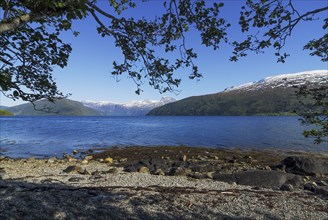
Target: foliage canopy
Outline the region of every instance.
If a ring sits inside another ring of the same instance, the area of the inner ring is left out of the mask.
[[[317,144],[328,141],[327,136],[328,138],[328,80],[325,80],[325,82],[322,82],[322,85],[314,88],[304,85],[298,88],[297,93],[298,98],[299,96],[299,102],[301,103],[302,107],[298,113],[303,116],[301,120],[302,124],[305,125],[310,126],[310,129],[304,131],[303,133],[305,137],[314,138],[314,142]]]
[[[72,22],[90,16],[98,23],[97,30],[101,36],[114,38],[116,46],[121,49],[124,59],[121,64],[114,60],[112,75],[126,74],[134,80],[137,86],[136,94],[141,92],[141,81],[147,79],[150,85],[161,92],[174,91],[182,81],[174,75],[177,69],[182,68],[189,70],[189,77],[193,79],[203,77],[193,61],[197,56],[193,49],[186,46],[186,33],[194,28],[199,32],[202,44],[217,50],[223,42],[234,46],[234,51],[230,59],[236,61],[251,51],[258,53],[269,47],[274,47],[279,62],[284,62],[288,54],[281,52],[288,38],[297,24],[303,21],[313,21],[322,11],[327,13],[328,7],[321,8],[301,14],[294,6],[292,1],[274,0],[268,1],[264,0],[258,1],[247,0],[245,4],[241,9],[239,22],[242,32],[248,33],[248,37],[244,41],[238,42],[228,38],[227,31],[231,25],[226,18],[221,17],[221,10],[224,10],[224,3],[201,0],[167,0],[163,2],[164,13],[151,20],[143,18],[124,17],[125,9],[138,10],[135,3],[142,3],[129,0],[112,0],[108,1],[110,7],[101,8],[96,0],[0,0],[2,15],[0,22],[0,75],[1,92],[6,96],[12,99],[20,99],[33,102],[45,98],[51,101],[64,95],[60,93],[52,76],[53,69],[57,66],[63,68],[67,65],[69,55],[72,49],[69,43],[63,41],[60,37],[61,32],[71,30]],[[323,62],[328,61],[327,50],[328,33],[320,38],[311,40],[303,48],[311,50],[311,55],[318,56]],[[155,51],[162,47],[170,56],[178,54],[173,60],[159,55]],[[323,21],[323,28],[327,30],[328,22],[327,17]],[[74,36],[79,34],[73,31]]]

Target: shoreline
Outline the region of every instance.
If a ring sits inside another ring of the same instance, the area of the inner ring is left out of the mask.
[[[258,219],[328,219],[328,173],[325,166],[318,168],[318,161],[325,163],[328,159],[328,155],[324,155],[290,152],[247,151],[242,150],[181,147],[157,147],[153,148],[137,147],[113,148],[101,153],[79,152],[75,151],[61,159],[55,158],[37,159],[33,158],[17,159],[5,157],[0,157],[0,218],[7,219],[20,219],[27,216],[30,218],[65,219],[69,218],[78,219],[92,218],[103,219]],[[295,174],[295,169],[287,164],[286,158],[300,158],[304,161],[314,163],[311,170],[303,169],[304,173]]]
[[[303,148],[298,148],[284,149],[281,147],[275,148],[277,147],[264,148],[235,146],[231,147],[223,146],[199,146],[177,145],[114,145],[110,146],[93,147],[79,148],[77,147],[73,150],[55,154],[31,154],[27,156],[8,156],[15,154],[13,153],[8,154],[10,155],[6,155],[7,149],[0,149],[0,158],[8,157],[14,159],[26,159],[30,158],[45,159],[55,157],[59,159],[63,159],[67,155],[73,154],[72,151],[77,151],[83,156],[95,153],[99,154],[118,149],[143,149],[166,148],[183,148],[200,149],[205,151],[210,150],[226,152],[242,152],[246,153],[249,152],[268,153],[278,155],[316,155],[321,154],[328,157],[328,150],[324,149],[314,149],[310,147],[305,149]],[[18,155],[22,155],[19,152]]]

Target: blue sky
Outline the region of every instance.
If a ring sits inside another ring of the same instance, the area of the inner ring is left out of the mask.
[[[136,87],[133,81],[125,75],[121,76],[118,83],[110,74],[113,61],[123,59],[120,50],[114,46],[113,40],[99,36],[96,30],[96,24],[91,17],[84,20],[75,22],[73,28],[81,33],[77,38],[70,33],[63,34],[64,41],[71,43],[73,50],[67,67],[63,69],[55,69],[54,76],[60,90],[64,93],[71,93],[70,99],[77,100],[92,100],[97,101],[104,100],[122,103],[133,100],[150,99],[159,99],[163,96],[169,96],[177,99],[181,99],[186,97],[220,92],[227,87],[261,79],[273,75],[320,69],[328,69],[327,63],[321,62],[319,58],[309,56],[309,51],[303,51],[303,46],[310,40],[323,35],[322,20],[301,23],[296,27],[285,48],[291,55],[284,64],[276,62],[274,51],[268,50],[263,54],[250,54],[236,62],[228,61],[232,50],[231,46],[223,45],[220,50],[214,51],[201,45],[199,37],[195,31],[187,35],[187,47],[193,47],[198,54],[198,59],[195,61],[204,77],[200,81],[188,79],[188,75],[184,75],[181,71],[182,81],[178,94],[169,93],[161,94],[149,86],[146,81],[142,87],[144,91],[140,96],[135,94]],[[238,22],[240,7],[244,1],[233,0],[235,1],[224,1],[225,5],[222,10],[222,16],[228,19],[232,25],[228,32],[231,39],[238,39],[242,36]],[[145,16],[151,18],[162,11],[162,1],[154,0],[146,3],[138,2],[139,6],[135,9],[129,10],[125,13],[136,17]],[[295,1],[296,7],[302,11],[327,6],[327,0],[315,0],[307,1]],[[0,105],[10,106],[22,103],[18,101],[14,102],[0,95]],[[101,5],[108,1],[100,1]],[[325,17],[324,12],[320,17]]]

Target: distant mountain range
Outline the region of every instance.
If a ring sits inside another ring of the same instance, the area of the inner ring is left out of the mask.
[[[82,104],[87,107],[94,109],[101,113],[101,115],[110,116],[143,116],[153,109],[175,101],[177,101],[173,98],[168,97],[164,97],[160,100],[150,100],[132,101],[128,103],[123,104],[119,104],[105,101],[98,101],[100,102],[92,101],[83,101]]]
[[[314,71],[310,71],[291,74],[287,74],[269,77],[258,81],[245,84],[238,86],[228,88],[221,92],[214,94],[191,97],[153,109],[147,115],[157,115],[155,116],[166,115],[220,115],[224,116],[247,115],[291,115],[295,110],[299,109],[299,102],[295,94],[295,90],[294,86],[308,85],[313,87],[323,85],[323,84],[328,85],[328,70],[316,70]]]
[[[99,116],[100,114],[99,112],[93,109],[86,107],[80,102],[67,99],[58,99],[53,103],[44,100],[35,102],[35,107],[30,103],[23,104],[11,107],[5,109],[9,111],[15,115],[22,116],[39,116],[54,115],[77,116]]]
[[[87,101],[81,102],[75,101],[68,99],[59,99],[52,103],[44,100],[36,102],[34,107],[31,103],[23,104],[11,107],[1,106],[1,109],[5,109],[11,112],[15,115],[22,116],[39,116],[54,115],[77,116],[142,116],[146,115],[149,111],[156,107],[175,101],[175,99],[167,97],[164,97],[160,100],[150,100],[132,101],[128,103],[124,104],[116,104],[111,102],[105,101],[100,102],[92,101]]]
[[[221,92],[214,94],[190,97],[179,101],[169,97],[164,97],[160,100],[152,100],[132,101],[128,103],[121,104],[105,101],[86,101],[80,102],[67,99],[60,99],[53,103],[46,101],[39,101],[35,103],[35,107],[29,103],[10,107],[0,106],[0,109],[5,109],[16,115],[34,116],[47,115],[91,116],[126,116],[159,115],[221,115],[225,116],[232,115],[290,115],[299,108],[299,102],[295,94],[295,90],[294,86],[308,85],[313,87],[323,85],[328,85],[328,70],[317,70],[312,71],[281,75],[269,77],[255,82],[248,83],[238,86],[230,87]],[[48,112],[43,110],[49,110]]]

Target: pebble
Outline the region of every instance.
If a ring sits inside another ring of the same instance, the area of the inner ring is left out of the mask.
[[[89,161],[93,159],[93,156],[86,156],[84,159]]]
[[[184,169],[180,167],[176,167],[178,168],[172,168],[170,171],[170,175],[179,176],[186,176],[186,173]]]
[[[76,162],[77,160],[77,159],[69,156],[67,159],[68,159],[68,162]]]
[[[58,160],[56,159],[58,158],[52,157],[48,159],[47,162],[48,163],[54,163]]]
[[[122,158],[117,161],[119,162],[125,162],[129,159],[125,158]]]
[[[108,170],[107,173],[113,174],[117,174],[118,173],[118,169],[116,168],[112,168]]]
[[[79,166],[68,166],[67,168],[63,170],[63,172],[68,173],[79,173],[83,172],[81,167]]]
[[[139,168],[138,171],[140,173],[149,173],[149,168],[148,168],[144,166],[143,166]]]
[[[114,163],[113,162],[113,158],[109,157],[108,157],[104,159],[104,162],[110,164]]]
[[[80,162],[83,164],[88,164],[89,162],[89,161],[85,159]]]
[[[0,179],[2,179],[6,172],[5,171],[3,168],[0,168]]]
[[[187,160],[187,156],[185,155],[182,156],[178,159],[181,161],[186,161]]]
[[[158,169],[155,171],[155,175],[157,175],[164,176],[165,174],[163,170],[162,169]]]
[[[79,182],[86,179],[83,178],[81,177],[72,177],[67,180],[70,182]]]

